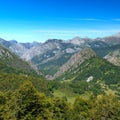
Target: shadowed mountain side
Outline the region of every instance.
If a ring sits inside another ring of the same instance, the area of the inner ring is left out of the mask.
[[[61,67],[60,68],[58,72],[54,75],[54,78],[56,78],[61,75],[65,73],[68,69],[72,68],[76,68],[77,66],[81,64],[86,60],[91,58],[92,57],[96,56],[95,52],[91,49],[90,48],[86,48],[81,51],[73,55],[67,62],[68,63],[66,63]]]

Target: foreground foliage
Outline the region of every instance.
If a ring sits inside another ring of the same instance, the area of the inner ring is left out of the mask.
[[[120,101],[113,95],[112,94],[108,95],[104,94],[105,95],[92,96],[88,98],[77,97],[73,105],[67,102],[67,99],[63,98],[56,98],[48,97],[44,94],[40,92],[38,92],[31,82],[27,80],[17,89],[13,92],[0,92],[0,120],[104,120],[102,119],[109,120],[120,120],[119,111],[120,113]]]

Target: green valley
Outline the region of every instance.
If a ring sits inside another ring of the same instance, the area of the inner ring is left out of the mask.
[[[20,58],[14,54],[4,47],[0,46],[0,120],[99,120],[103,119],[108,120],[120,120],[119,114],[120,110],[120,67],[116,66],[109,62],[105,59],[98,57],[92,49],[88,48],[83,49],[83,50],[73,54],[68,54],[68,56],[64,55],[57,60],[61,62],[58,65],[56,60],[48,61],[43,67],[43,71],[39,71],[30,66],[31,65]],[[44,73],[50,71],[53,76],[52,80],[46,80]],[[58,67],[57,68],[58,73],[52,72],[54,67]],[[47,63],[49,69],[45,72]],[[40,59],[36,58],[35,60],[39,60]],[[53,62],[53,67],[51,67],[52,63]],[[43,74],[40,73],[43,72]]]

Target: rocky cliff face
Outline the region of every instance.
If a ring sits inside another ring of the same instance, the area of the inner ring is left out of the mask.
[[[29,43],[18,43],[17,41],[13,40],[8,41],[1,38],[0,39],[0,44],[5,47],[7,48],[17,55],[20,56],[20,57],[33,47],[36,46],[40,45],[41,44],[37,42]]]
[[[67,63],[66,63],[61,67],[60,68],[58,72],[54,75],[54,78],[56,78],[61,75],[69,69],[73,67],[75,68],[79,65],[83,63],[84,61],[91,58],[91,57],[95,57],[96,55],[96,54],[93,50],[89,48],[86,48],[81,51],[75,54],[69,59]]]
[[[117,45],[120,44],[120,33],[117,33],[117,34],[110,36],[102,38],[91,39],[89,38],[84,38],[76,37],[72,39],[68,40],[64,41],[66,40],[52,39],[48,40],[44,43],[32,42],[34,43],[18,43],[18,42],[14,40],[8,41],[1,38],[0,39],[0,44],[8,48],[13,52],[18,55],[22,58],[28,61],[33,59],[36,56],[42,57],[40,56],[47,53],[46,52],[50,51],[52,50],[55,54],[56,52],[55,56],[58,52],[58,54],[62,52],[70,53],[74,53],[80,50],[81,49],[88,47],[93,48],[91,49],[97,50],[103,48],[105,49],[108,48],[113,45]],[[49,57],[49,55],[46,56]]]
[[[56,55],[64,52],[69,53],[73,53],[80,49],[78,45],[73,45],[73,44],[68,42],[64,42],[63,40],[62,40],[53,39],[49,40],[39,46],[36,47],[36,46],[32,48],[24,54],[23,54],[22,58],[28,61],[29,60],[30,60],[36,56],[39,56],[44,54],[46,57],[46,59],[50,57],[51,55],[51,53],[50,54],[46,54],[50,51],[52,51],[52,52],[54,55],[54,56]]]
[[[109,44],[109,45],[113,45],[120,44],[120,33],[116,33],[118,34],[114,34],[114,35],[102,38],[101,40]]]
[[[0,47],[0,59],[3,60],[7,58],[8,59],[13,59],[14,56],[11,54],[13,53],[11,53],[6,49],[1,46]]]
[[[23,59],[27,61],[33,66],[38,69],[43,71],[45,74],[46,75],[54,75],[59,69],[64,64],[70,59],[72,55],[78,53],[76,52],[81,51],[85,48],[92,48],[98,56],[103,57],[105,57],[107,54],[109,58],[108,61],[112,62],[113,60],[116,65],[118,63],[119,65],[119,61],[118,57],[112,55],[111,57],[109,54],[110,53],[118,49],[119,47],[120,49],[120,33],[118,33],[118,34],[102,38],[91,39],[89,38],[84,38],[76,37],[72,39],[68,40],[52,39],[48,40],[44,43],[32,42],[34,43],[19,43],[16,41],[15,40],[9,41],[2,39],[0,39],[0,44],[4,46],[19,56]],[[73,62],[69,63],[72,64],[72,63]],[[64,67],[63,69],[65,69]]]
[[[23,58],[27,58],[27,60],[29,60],[33,62],[33,63],[37,65],[38,68],[42,70],[45,74],[49,74],[53,75],[56,71],[57,73],[58,68],[66,62],[67,62],[67,61],[73,54],[82,49],[83,48],[79,48],[81,47],[77,45],[73,45],[72,43],[68,43],[62,40],[58,40],[54,39],[53,40],[49,40],[45,42],[45,43],[40,46],[39,46],[33,50],[32,48],[29,52],[28,50],[29,53],[25,53],[27,54],[23,56]]]
[[[110,62],[115,65],[120,66],[120,49],[113,51],[109,53],[109,54],[104,57],[106,59]]]

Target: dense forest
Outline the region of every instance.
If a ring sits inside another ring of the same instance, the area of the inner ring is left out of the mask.
[[[49,89],[51,89],[53,85],[59,86],[60,83],[47,82],[44,80],[33,77],[21,75],[9,74],[5,73],[1,73],[2,78],[4,78],[4,80],[0,78],[1,82],[0,91],[1,89],[0,96],[0,120],[120,120],[120,114],[119,116],[120,108],[120,104],[119,97],[116,96],[112,93],[101,93],[97,95],[92,94],[88,97],[85,98],[81,96],[80,95],[76,97],[74,103],[70,103],[65,96],[60,98],[61,97],[55,97],[52,95],[52,91]]]

